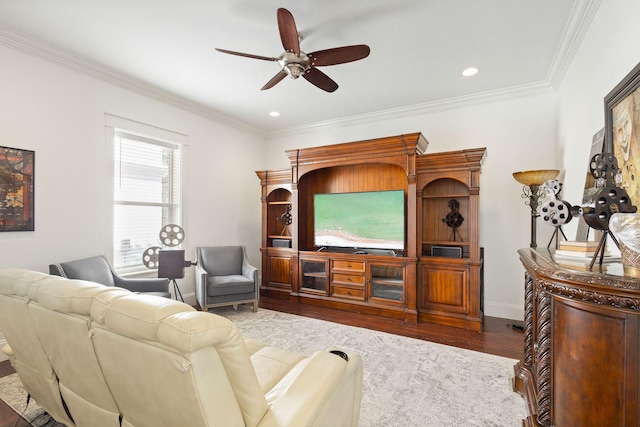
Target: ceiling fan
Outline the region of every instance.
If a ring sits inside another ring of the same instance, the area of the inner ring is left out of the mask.
[[[296,79],[301,76],[317,87],[328,92],[333,92],[338,88],[338,84],[325,74],[315,67],[327,66],[351,62],[365,58],[370,54],[370,48],[365,44],[340,47],[317,51],[308,54],[300,50],[300,44],[301,36],[297,30],[293,16],[286,8],[278,8],[277,13],[277,20],[281,39],[285,52],[278,57],[269,57],[238,52],[216,48],[219,52],[256,59],[278,62],[283,69],[264,85],[261,90],[270,89],[287,76]]]

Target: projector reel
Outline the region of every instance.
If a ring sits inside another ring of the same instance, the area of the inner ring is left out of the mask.
[[[180,245],[184,241],[185,237],[185,233],[183,229],[179,225],[175,224],[169,224],[162,227],[160,231],[159,236],[160,241],[164,246],[173,247]]]
[[[157,269],[158,267],[159,256],[159,252],[162,248],[157,246],[153,246],[146,249],[143,253],[142,259],[143,263],[147,268],[152,269]]]
[[[595,205],[592,212],[584,213],[583,217],[586,223],[591,227],[598,230],[608,230],[609,221],[611,216],[616,213],[633,213],[637,211],[636,207],[632,205],[630,198],[624,189],[616,187],[606,187],[601,190],[597,196]]]

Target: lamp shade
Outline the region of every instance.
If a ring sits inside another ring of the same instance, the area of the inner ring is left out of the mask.
[[[533,170],[529,171],[514,172],[513,176],[517,182],[527,186],[536,185],[540,185],[547,181],[547,180],[556,178],[560,171],[558,170]]]

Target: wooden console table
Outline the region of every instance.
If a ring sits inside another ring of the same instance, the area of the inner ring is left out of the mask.
[[[525,268],[524,358],[515,367],[514,389],[526,398],[530,416],[523,422],[524,426],[640,426],[640,336],[640,279],[623,276],[621,263],[594,266],[593,271],[579,271],[555,263],[551,252],[546,250],[521,249],[518,254]]]

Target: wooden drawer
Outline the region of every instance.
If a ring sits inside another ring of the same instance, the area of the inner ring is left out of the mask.
[[[365,292],[364,288],[356,288],[348,287],[344,286],[332,285],[332,296],[337,297],[354,299],[361,300],[365,300]]]
[[[338,282],[344,284],[348,284],[362,286],[364,285],[364,275],[348,274],[333,273],[332,278],[332,283]]]
[[[352,261],[348,261],[334,260],[332,265],[332,269],[343,270],[358,272],[365,272],[365,266],[364,262]]]

